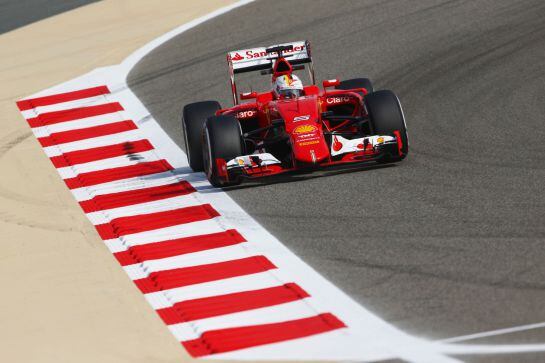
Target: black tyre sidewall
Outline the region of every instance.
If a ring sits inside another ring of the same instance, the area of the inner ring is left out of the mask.
[[[227,162],[239,156],[244,155],[244,146],[240,124],[238,120],[233,116],[212,116],[207,119],[203,131],[203,137],[204,141],[202,146],[203,162],[204,170],[211,184],[216,187],[235,185],[240,183],[239,179],[226,182],[220,178],[215,160],[219,158],[223,159]]]
[[[368,92],[368,94],[374,92],[374,89],[371,80],[367,78],[357,78],[355,79],[350,79],[341,81],[339,85],[334,88],[338,89],[347,90],[358,88],[365,88]]]
[[[202,141],[202,131],[207,118],[214,115],[217,110],[221,109],[220,104],[216,101],[204,101],[186,105],[183,109],[182,116],[182,123],[186,153],[188,158],[189,166],[195,171],[203,171]]]
[[[386,90],[382,90],[373,93],[364,98],[365,107],[366,107],[374,134],[395,136],[394,131],[400,131],[403,157],[393,158],[392,161],[401,160],[408,154],[409,148],[408,136],[406,126],[404,115],[398,97],[392,91]]]

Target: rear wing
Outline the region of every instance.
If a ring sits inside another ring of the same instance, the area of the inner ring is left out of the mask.
[[[277,53],[273,51],[271,53],[271,48],[281,48],[288,47],[292,49],[282,51],[282,56],[286,58],[291,65],[309,64],[309,72],[312,83],[315,84],[314,69],[313,69],[310,44],[308,40],[279,44],[268,47],[261,47],[232,51],[227,54],[227,61],[228,61],[233,99],[234,104],[238,105],[238,97],[235,79],[235,74],[256,71],[269,71],[273,69],[277,57]]]

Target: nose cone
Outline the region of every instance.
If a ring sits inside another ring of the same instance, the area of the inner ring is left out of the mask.
[[[329,150],[323,136],[321,123],[319,122],[318,111],[318,104],[316,95],[307,97],[301,97],[296,99],[279,101],[276,104],[276,108],[282,118],[285,122],[286,132],[291,136],[293,151],[296,160],[301,163],[314,164],[321,162],[329,156]]]
[[[328,148],[321,131],[321,125],[316,125],[316,123],[306,123],[293,128],[291,135],[292,139],[292,145],[295,158],[298,162],[309,164],[315,164],[320,162],[327,158],[329,154]]]

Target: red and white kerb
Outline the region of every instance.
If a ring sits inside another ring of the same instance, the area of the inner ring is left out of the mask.
[[[191,174],[179,172],[157,153],[153,145],[105,85],[23,100],[17,104],[47,155],[114,256],[174,335],[193,357],[209,356],[281,342],[295,341],[345,328],[345,324],[329,311],[316,308],[311,294],[298,284],[297,278],[278,267],[266,253],[255,254],[251,245],[258,245],[260,241],[252,241],[235,227],[227,225],[220,220],[221,215],[212,204],[204,202],[191,179]]]

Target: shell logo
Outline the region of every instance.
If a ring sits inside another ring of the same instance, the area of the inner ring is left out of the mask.
[[[296,134],[301,134],[310,133],[316,131],[317,131],[317,127],[312,125],[301,125],[297,127],[296,127],[293,132]]]

